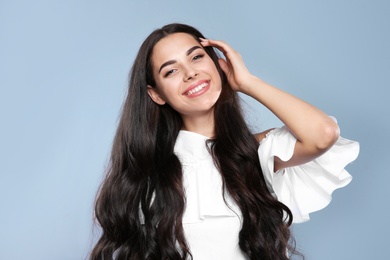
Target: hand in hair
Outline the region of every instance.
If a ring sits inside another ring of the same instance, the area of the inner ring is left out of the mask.
[[[297,144],[295,147],[294,154],[290,160],[285,162],[275,157],[275,170],[302,164],[312,160],[324,153],[335,143],[339,135],[339,130],[337,124],[326,114],[317,108],[298,98],[268,84],[250,73],[244,63],[240,54],[223,41],[209,40],[201,39],[202,46],[211,46],[216,48],[222,52],[226,58],[226,60],[220,58],[219,62],[228,79],[230,85],[235,91],[239,91],[257,100],[275,114],[289,129],[297,139]],[[264,137],[264,132],[255,136],[258,138]]]
[[[222,69],[225,73],[227,77],[229,83],[233,90],[242,92],[246,94],[245,86],[245,82],[250,81],[248,80],[255,77],[250,73],[245,64],[240,54],[226,43],[222,41],[206,39],[201,38],[201,42],[202,46],[206,47],[207,46],[211,46],[216,48],[223,53],[226,59],[220,58],[219,63]]]

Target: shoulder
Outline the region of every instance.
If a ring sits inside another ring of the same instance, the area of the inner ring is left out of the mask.
[[[262,132],[258,133],[254,135],[258,142],[260,142],[266,137],[269,132],[275,129],[276,128],[272,128],[267,130],[266,130]]]

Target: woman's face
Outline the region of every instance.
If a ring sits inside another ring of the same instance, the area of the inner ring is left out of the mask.
[[[153,50],[151,59],[152,63],[153,74],[156,84],[155,89],[148,85],[148,92],[153,101],[161,105],[167,103],[174,109],[184,117],[201,115],[212,111],[214,105],[219,97],[222,87],[221,79],[217,69],[213,61],[200,44],[193,36],[185,33],[176,33],[167,36],[159,41],[155,46]]]

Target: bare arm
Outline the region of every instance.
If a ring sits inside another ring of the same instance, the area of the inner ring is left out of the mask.
[[[318,109],[311,105],[285,92],[271,86],[259,79],[254,79],[248,82],[246,92],[243,92],[259,101],[274,113],[289,129],[297,139],[297,141],[292,158],[286,162],[282,161],[278,158],[275,158],[275,171],[283,168],[302,164],[314,159],[322,154],[330,148],[336,141],[339,135],[339,129],[336,123],[327,115]]]
[[[339,135],[339,129],[336,123],[327,115],[319,109],[296,97],[268,84],[250,73],[242,60],[241,55],[224,42],[211,40],[206,40],[202,42],[203,46],[212,46],[217,48],[224,53],[226,60],[220,59],[220,64],[227,76],[230,84],[232,88],[254,98],[265,106],[271,111],[286,125],[297,140],[293,156],[289,161],[285,162],[275,157],[275,171],[283,168],[302,164],[314,159],[322,154],[330,148],[336,141]],[[257,137],[264,137],[265,133],[260,133]]]

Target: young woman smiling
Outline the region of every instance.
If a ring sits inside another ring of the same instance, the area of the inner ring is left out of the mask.
[[[266,83],[249,72],[240,55],[223,41],[208,40],[195,28],[182,24],[169,24],[151,33],[141,46],[131,71],[128,94],[122,112],[114,142],[108,171],[97,198],[95,210],[96,217],[102,228],[102,234],[91,254],[91,259],[272,259],[287,259],[295,252],[289,228],[292,222],[302,222],[308,219],[309,213],[325,207],[330,201],[332,191],[348,184],[352,177],[343,168],[357,157],[359,150],[358,143],[340,137],[338,127],[335,121],[317,108],[289,94]],[[274,129],[257,134],[251,133],[242,115],[237,91],[251,96],[272,111],[286,126]],[[219,58],[213,48],[220,50],[226,59]]]

